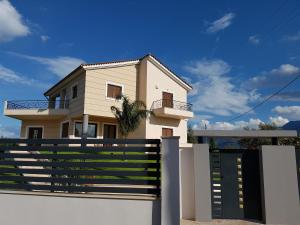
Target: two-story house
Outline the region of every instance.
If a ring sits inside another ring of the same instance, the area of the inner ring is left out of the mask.
[[[147,106],[147,108],[153,110],[154,114],[147,119],[142,121],[138,129],[129,135],[129,138],[159,138],[162,136],[180,136],[180,143],[186,143],[187,139],[187,120],[193,117],[193,113],[191,110],[191,105],[187,103],[187,94],[192,88],[191,86],[175,74],[152,55],[148,55],[136,60],[122,61],[88,64],[82,64],[44,93],[46,100],[26,101],[5,101],[4,115],[21,120],[21,125],[20,138],[81,138],[84,134],[91,138],[119,138],[118,125],[114,116],[111,111],[111,105],[121,106],[121,102],[115,98],[121,94],[127,95],[132,102],[137,99],[143,101]]]

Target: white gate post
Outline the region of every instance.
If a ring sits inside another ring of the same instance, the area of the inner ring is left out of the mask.
[[[180,225],[180,178],[179,169],[180,171],[179,164],[179,137],[175,136],[171,137],[162,137],[162,159],[161,166],[162,164],[161,183],[161,225]]]

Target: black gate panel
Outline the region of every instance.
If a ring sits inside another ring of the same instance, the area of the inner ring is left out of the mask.
[[[262,216],[261,193],[261,182],[260,175],[259,154],[259,150],[247,150],[243,152],[243,158],[242,160],[243,164],[242,168],[243,176],[243,180],[244,212],[244,217],[247,219],[258,220],[262,220]]]
[[[300,198],[300,149],[296,149],[296,153],[297,167],[298,181],[299,196]]]
[[[243,203],[242,179],[242,154],[238,152],[227,152],[225,151],[221,153],[221,176],[222,198],[222,218],[231,219],[240,219],[244,218]]]
[[[212,214],[213,218],[234,219],[246,219],[261,220],[262,216],[260,182],[259,155],[257,150],[241,150],[237,149],[231,150],[226,149],[222,150],[211,150],[210,156],[211,166],[211,176],[212,198]]]

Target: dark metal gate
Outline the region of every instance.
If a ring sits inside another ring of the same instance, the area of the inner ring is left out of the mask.
[[[262,219],[261,210],[260,175],[259,168],[259,151],[253,150],[241,150],[237,149],[231,150],[226,149],[222,150],[211,150],[210,156],[211,162],[211,175],[212,197],[212,210],[213,218],[240,219],[249,219],[260,220]]]
[[[299,196],[300,198],[300,149],[296,149],[296,155],[297,167],[298,181]]]

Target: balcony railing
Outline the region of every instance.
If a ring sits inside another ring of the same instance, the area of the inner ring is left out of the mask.
[[[43,100],[16,100],[14,101],[7,101],[6,109],[9,110],[17,110],[36,109],[40,110],[55,109],[68,109],[69,107],[69,101],[67,100],[59,100],[55,101]]]
[[[151,109],[156,109],[165,107],[170,108],[176,109],[179,110],[188,111],[192,111],[192,104],[184,102],[177,101],[166,99],[162,99],[160,100],[154,101],[152,104]]]

